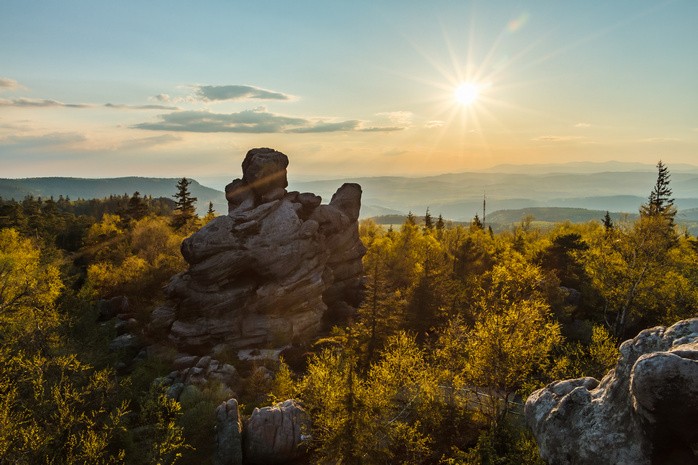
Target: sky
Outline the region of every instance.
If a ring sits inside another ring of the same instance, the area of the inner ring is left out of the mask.
[[[347,2],[321,0],[189,1],[1,0],[0,17],[0,177],[71,176],[75,177],[184,176],[200,179],[239,177],[244,154],[252,147],[272,147],[290,156],[289,175],[307,179],[389,175],[419,175],[472,171],[502,164],[626,161],[698,164],[698,3],[694,0],[530,1],[358,0]],[[465,83],[466,97],[457,98],[457,88]]]

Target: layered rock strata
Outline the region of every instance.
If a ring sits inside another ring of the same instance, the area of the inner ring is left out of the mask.
[[[249,150],[242,164],[243,176],[225,187],[230,213],[214,219],[183,242],[181,251],[190,268],[171,279],[165,289],[170,302],[154,311],[151,332],[168,331],[170,340],[183,352],[205,354],[222,344],[233,350],[270,344],[278,347],[287,343],[310,338],[316,334],[327,309],[347,306],[356,307],[360,299],[362,258],[366,251],[359,237],[358,230],[361,190],[359,184],[343,184],[333,196],[329,204],[322,206],[320,197],[313,193],[286,192],[288,159],[285,154],[267,148]]]
[[[657,327],[643,331],[637,337],[622,344],[616,368],[608,373],[600,382],[592,378],[586,378],[557,382],[531,394],[526,403],[526,420],[538,441],[541,458],[549,464],[596,465],[602,463],[635,465],[698,464],[698,433],[695,426],[698,419],[698,318],[679,322],[669,328]]]

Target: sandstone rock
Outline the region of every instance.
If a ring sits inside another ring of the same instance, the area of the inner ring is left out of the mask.
[[[242,448],[242,425],[240,420],[238,403],[236,399],[231,399],[216,408],[216,417],[217,421],[216,432],[216,447],[212,465],[240,465],[243,463]]]
[[[242,180],[260,197],[261,197],[277,188],[285,189],[288,186],[286,169],[289,162],[287,156],[270,148],[260,148],[250,150],[247,154],[242,164],[243,174]]]
[[[217,217],[184,241],[181,247],[183,256],[190,266],[188,270],[172,278],[165,288],[169,302],[154,312],[150,330],[166,331],[171,342],[183,352],[202,355],[210,354],[222,347],[229,351],[269,344],[279,347],[297,340],[306,340],[317,334],[328,306],[358,306],[361,289],[362,257],[367,252],[359,238],[357,221],[360,209],[361,187],[357,184],[346,184],[340,187],[328,205],[321,205],[321,198],[311,193],[285,192],[288,158],[280,152],[265,148],[250,150],[243,163],[243,178],[234,181],[225,188],[230,214]]]
[[[698,464],[698,436],[694,424],[698,416],[698,318],[679,322],[669,328],[657,327],[643,331],[637,337],[622,344],[616,368],[607,374],[600,383],[592,378],[556,382],[532,394],[526,402],[526,420],[537,439],[541,456],[549,465],[564,464],[587,465],[604,463],[633,465]]]
[[[244,455],[246,463],[255,464],[283,464],[303,457],[308,450],[303,444],[302,435],[308,434],[310,423],[309,417],[296,400],[287,400],[271,407],[255,408],[246,425],[243,443]]]

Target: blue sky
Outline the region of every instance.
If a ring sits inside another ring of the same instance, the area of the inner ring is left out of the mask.
[[[300,177],[332,177],[362,175],[415,175],[474,170],[502,163],[522,164],[609,160],[698,164],[698,28],[698,1],[544,1],[292,1],[179,1],[2,1],[0,12],[0,177],[61,176],[107,177],[124,175],[209,177],[238,175],[244,153],[251,147],[270,146],[290,155],[290,172]],[[480,94],[468,105],[455,101],[455,89],[463,82],[473,82]]]

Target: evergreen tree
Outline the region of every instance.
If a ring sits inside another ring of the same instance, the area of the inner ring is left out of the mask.
[[[404,225],[408,225],[415,226],[416,224],[416,217],[410,210],[403,224]]]
[[[207,213],[203,219],[203,224],[206,224],[212,220],[216,217],[215,211],[213,207],[213,203],[209,202],[208,210]]]
[[[177,184],[176,186],[178,190],[176,194],[174,194],[176,201],[175,211],[172,220],[172,227],[177,230],[182,228],[193,220],[197,218],[195,207],[195,203],[198,199],[196,197],[192,197],[188,187],[191,183],[187,178],[183,177]]]
[[[440,213],[435,226],[437,231],[443,231],[445,227],[445,223],[441,214]]]
[[[603,225],[606,231],[609,232],[613,230],[614,228],[614,224],[610,216],[609,210],[608,212],[607,210],[603,220]]]
[[[676,210],[673,204],[674,202],[671,189],[669,188],[670,176],[668,169],[660,160],[657,164],[658,175],[655,185],[648,199],[648,203],[641,206],[640,212],[642,216],[651,217],[664,216],[673,227],[673,219],[676,214]]]
[[[143,198],[141,198],[140,194],[137,190],[129,200],[125,213],[125,215],[128,217],[138,221],[148,215],[149,211],[148,205]]]
[[[428,206],[427,208],[424,219],[424,232],[427,233],[432,231],[434,227],[434,225],[432,217],[429,211],[429,210]]]
[[[477,213],[476,213],[472,223],[472,227],[478,229],[483,229],[484,227]]]

